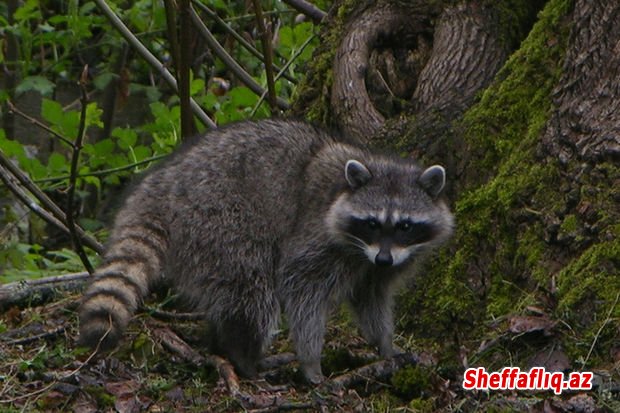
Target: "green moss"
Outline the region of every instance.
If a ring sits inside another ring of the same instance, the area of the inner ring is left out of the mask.
[[[589,248],[565,267],[557,276],[560,299],[558,307],[559,312],[568,313],[577,310],[583,305],[584,301],[597,297],[600,301],[595,304],[597,309],[592,316],[600,320],[610,311],[610,307],[615,303],[620,292],[620,241],[616,239],[612,241],[596,244]],[[616,318],[620,316],[620,306],[616,305],[611,315]]]
[[[577,218],[576,216],[571,214],[572,215],[567,215],[564,219],[560,227],[560,231],[562,231],[568,233],[573,233],[578,230],[577,229],[578,224],[577,222]]]
[[[393,386],[396,393],[397,394],[408,399],[416,398],[429,393],[430,384],[431,382],[429,372],[425,369],[419,366],[408,366],[397,371],[393,376],[391,380]]]
[[[408,407],[412,412],[421,413],[430,413],[436,411],[433,400],[429,399],[417,398],[409,401]]]
[[[463,122],[466,129],[466,138],[472,149],[483,155],[479,167],[492,170],[505,161],[511,161],[505,166],[510,168],[524,164],[521,159],[530,155],[534,144],[547,120],[551,105],[550,92],[559,79],[568,34],[558,15],[558,10],[568,11],[571,2],[566,0],[558,0],[550,2],[540,14],[540,18],[519,50],[511,56],[497,76],[497,81],[483,93],[480,103],[466,113]],[[517,149],[527,151],[516,154]]]
[[[484,321],[522,310],[525,306],[538,303],[531,292],[541,285],[546,287],[550,277],[545,262],[548,246],[544,237],[542,219],[550,215],[556,205],[565,202],[557,183],[561,176],[555,162],[537,160],[536,148],[552,108],[551,94],[560,77],[568,36],[565,18],[573,3],[568,0],[553,0],[548,2],[528,36],[499,72],[493,84],[483,92],[480,101],[464,115],[462,123],[463,137],[474,160],[468,169],[474,171],[467,179],[467,186],[455,206],[457,229],[453,242],[453,253],[440,256],[430,274],[419,282],[418,289],[405,304],[407,310],[422,315],[408,324],[418,334],[435,334],[447,338],[484,336],[487,332]]]
[[[409,326],[447,338],[452,334],[467,340],[493,335],[484,322],[525,311],[525,307],[534,305],[552,311],[569,333],[555,338],[573,360],[587,360],[590,367],[606,361],[611,347],[619,340],[617,321],[620,316],[618,300],[620,289],[620,214],[614,182],[620,181],[620,167],[610,162],[586,165],[577,159],[561,166],[555,159],[542,159],[538,152],[540,139],[552,108],[551,93],[559,81],[568,37],[566,17],[572,6],[569,0],[553,0],[548,3],[527,39],[499,73],[495,82],[482,94],[480,102],[465,114],[462,125],[469,151],[475,155],[469,169],[474,171],[455,206],[457,225],[453,253],[440,257],[428,281],[420,281],[420,294],[413,294],[407,309],[427,313]],[[549,296],[558,303],[554,308],[550,303]],[[494,356],[491,351],[487,356],[489,363]]]
[[[364,411],[381,413],[386,412],[398,411],[402,409],[402,401],[395,396],[387,392],[371,393],[365,400]]]
[[[597,366],[608,362],[609,349],[617,344],[620,337],[617,320],[620,319],[620,242],[615,239],[608,242],[594,245],[576,258],[558,274],[558,284],[560,299],[557,311],[557,316],[570,326],[570,335],[564,346],[568,354],[572,359],[580,361],[587,366]]]
[[[359,1],[353,0],[344,0],[329,25],[329,30],[321,34],[321,45],[315,51],[308,69],[308,74],[298,86],[292,104],[292,112],[296,115],[303,115],[307,120],[323,124],[331,124],[330,109],[330,92],[333,81],[333,73],[332,69],[337,49],[345,32],[347,20],[352,12],[360,7]]]
[[[86,385],[83,390],[85,392],[95,399],[99,409],[104,410],[114,407],[115,397],[107,392],[102,386]]]
[[[505,0],[501,1],[493,0],[487,0],[483,5],[492,7],[498,15],[498,26],[502,28],[503,37],[502,39],[510,49],[516,48],[520,40],[524,38],[535,19],[537,12],[541,9],[546,0]]]
[[[363,365],[367,362],[362,358],[356,357],[345,348],[341,347],[332,350],[328,349],[324,352],[321,363],[326,375],[330,375],[333,373],[340,372],[358,367]]]

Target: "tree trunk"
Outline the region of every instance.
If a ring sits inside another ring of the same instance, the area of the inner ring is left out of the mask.
[[[403,326],[422,340],[442,343],[442,354],[448,365],[471,362],[499,367],[512,363],[525,367],[540,362],[540,355],[558,350],[573,369],[604,366],[619,361],[620,292],[619,193],[620,123],[620,3],[614,0],[485,1],[475,0],[457,3],[394,0],[362,3],[338,2],[330,14],[321,44],[293,112],[337,127],[344,133],[375,146],[388,147],[405,152],[427,164],[442,163],[448,168],[451,184],[447,193],[457,217],[457,232],[451,246],[415,279],[413,290],[401,299],[401,311],[407,315]],[[513,323],[533,317],[547,320],[544,337],[537,336],[535,327],[520,329],[517,338]]]

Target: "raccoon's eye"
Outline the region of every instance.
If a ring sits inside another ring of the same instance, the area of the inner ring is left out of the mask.
[[[369,229],[374,230],[379,229],[381,225],[380,224],[378,220],[374,218],[368,218],[366,221],[366,225],[367,225]]]
[[[413,230],[414,226],[411,222],[407,221],[401,221],[403,222],[399,222],[396,226],[397,229],[404,232],[410,232]]]

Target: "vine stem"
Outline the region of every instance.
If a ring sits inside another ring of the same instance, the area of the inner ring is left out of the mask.
[[[192,22],[201,34],[215,55],[220,58],[225,65],[229,68],[234,75],[254,93],[259,96],[264,92],[264,89],[232,58],[215,38],[197,14],[193,7],[190,11],[190,15]],[[276,100],[277,106],[280,109],[285,110],[289,108],[288,102],[283,99],[278,97]]]
[[[0,178],[22,203],[39,216],[51,224],[68,233],[69,231],[66,225],[66,215],[62,209],[53,201],[18,167],[0,150]],[[95,239],[78,226],[77,225],[76,229],[79,236],[88,247],[99,253],[103,253],[103,246]],[[13,180],[14,178],[37,199],[42,205],[44,209],[31,199]]]
[[[198,8],[218,24],[242,46],[254,56],[261,60],[265,60],[263,54],[259,51],[242,36],[230,26],[231,25],[218,16],[219,15],[201,2],[197,0],[192,0],[192,4]],[[284,72],[283,77],[290,82],[297,85],[298,81],[295,78]],[[274,62],[273,66],[275,70],[282,71]],[[266,15],[269,13],[264,13],[262,14]]]
[[[142,57],[149,65],[155,69],[175,92],[178,93],[178,86],[175,78],[164,66],[137,38],[127,27],[108,5],[105,0],[94,0],[97,5],[102,11],[111,24]],[[202,109],[194,100],[190,98],[190,105],[194,113],[203,124],[213,129],[218,128],[215,123]]]
[[[303,0],[284,0],[282,1],[298,11],[312,18],[315,23],[320,23],[328,14],[311,3]]]
[[[81,112],[78,132],[73,147],[69,181],[68,195],[66,215],[67,224],[74,247],[86,270],[91,274],[95,271],[89,260],[77,231],[75,219],[75,191],[77,180],[77,172],[80,154],[83,146],[83,142],[86,130],[86,123],[88,100],[86,85],[88,73],[88,65],[85,65],[80,78],[79,83],[81,94]]]
[[[265,22],[260,1],[261,0],[253,0],[254,10],[255,10],[257,27],[258,27],[261,38],[263,50],[265,71],[266,73],[268,96],[268,100],[272,114],[277,114],[277,108],[275,84],[273,68],[273,52],[272,37],[270,27]]]

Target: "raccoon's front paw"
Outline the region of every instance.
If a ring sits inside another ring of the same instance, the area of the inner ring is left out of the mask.
[[[313,385],[317,385],[323,382],[325,378],[322,373],[321,367],[319,362],[315,362],[311,363],[302,363],[301,368],[303,375],[307,382]]]
[[[405,353],[405,351],[401,348],[395,345],[393,345],[390,341],[389,345],[381,346],[379,349],[379,353],[382,358],[388,359],[393,357],[397,355]]]
[[[388,359],[394,356],[396,353],[393,347],[391,345],[389,346],[383,346],[379,348],[379,353],[382,358]]]

